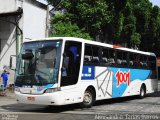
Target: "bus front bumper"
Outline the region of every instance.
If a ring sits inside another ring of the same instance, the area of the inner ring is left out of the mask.
[[[65,101],[64,103],[63,94],[62,96],[59,92],[51,93],[46,93],[38,95],[28,94],[23,94],[19,92],[15,91],[15,95],[18,103],[29,104],[45,105],[64,105]]]

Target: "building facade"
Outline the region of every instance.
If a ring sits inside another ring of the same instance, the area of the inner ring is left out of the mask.
[[[43,38],[48,36],[48,28],[47,30],[49,14],[47,5],[35,0],[0,0],[0,48],[0,73],[2,73],[4,67],[9,66],[10,56],[13,55],[18,55],[19,49],[20,51],[21,43],[22,43],[27,39]],[[9,83],[13,83],[14,73],[14,71],[10,71],[10,79]]]

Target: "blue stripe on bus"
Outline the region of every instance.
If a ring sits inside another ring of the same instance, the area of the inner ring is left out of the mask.
[[[46,84],[48,85],[41,86],[37,86],[37,92],[40,92],[45,89],[51,88],[55,85],[53,84]]]

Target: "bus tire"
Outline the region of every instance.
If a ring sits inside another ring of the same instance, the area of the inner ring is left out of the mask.
[[[84,108],[90,108],[93,104],[95,101],[95,91],[90,88],[87,88],[85,92],[84,91],[83,102],[81,103],[81,107]]]
[[[143,84],[140,89],[140,91],[139,98],[142,99],[145,97],[146,93],[146,88],[144,84]]]

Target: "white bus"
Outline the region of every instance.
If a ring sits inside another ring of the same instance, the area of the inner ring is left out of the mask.
[[[84,107],[91,107],[96,100],[100,100],[120,97],[138,95],[142,98],[148,93],[152,93],[157,91],[158,85],[156,70],[156,57],[154,53],[144,52],[136,50],[121,47],[108,44],[91,41],[79,38],[69,37],[56,37],[52,38],[49,38],[24,42],[17,60],[15,80],[15,94],[18,102],[21,103],[31,104],[52,105],[63,105],[76,103],[80,103]]]

